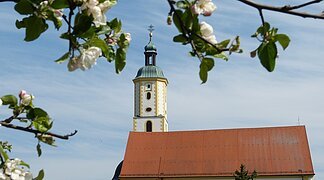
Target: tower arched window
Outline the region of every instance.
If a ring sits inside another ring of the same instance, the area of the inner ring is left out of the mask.
[[[149,91],[146,95],[147,100],[151,99],[151,93]]]
[[[147,121],[146,124],[146,132],[152,132],[152,122],[151,121]]]

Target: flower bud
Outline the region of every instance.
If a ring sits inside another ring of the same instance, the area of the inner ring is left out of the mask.
[[[29,94],[26,94],[28,93],[24,90],[21,90],[20,94],[19,92],[20,104],[21,104],[25,106],[26,106],[30,105],[32,101],[35,97],[33,95]]]
[[[125,38],[129,43],[132,39],[131,38],[131,34],[129,33],[125,33]]]
[[[167,24],[170,25],[172,24],[172,19],[171,15],[168,15],[167,20]]]

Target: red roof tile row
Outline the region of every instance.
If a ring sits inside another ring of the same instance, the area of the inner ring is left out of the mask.
[[[172,177],[195,176],[232,176],[235,170],[239,168],[243,163],[251,173],[255,169],[259,175],[313,175],[314,173],[305,127],[303,126],[291,126],[289,127],[251,128],[239,129],[212,130],[190,131],[160,132],[130,132],[121,173],[120,177]]]

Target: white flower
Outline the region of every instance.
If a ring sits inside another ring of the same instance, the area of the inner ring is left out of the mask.
[[[116,0],[107,0],[99,4],[99,1],[97,0],[88,0],[83,3],[81,7],[81,10],[86,10],[88,15],[92,15],[93,19],[94,17],[93,23],[94,23],[96,27],[99,27],[101,25],[106,25],[106,17],[104,13],[113,6],[117,3]]]
[[[0,106],[2,106],[3,102],[0,98]]]
[[[16,158],[14,160],[10,159],[6,160],[6,161],[3,168],[5,168],[5,170],[1,172],[0,173],[0,180],[32,180],[32,176],[31,172],[27,171],[23,168],[21,166],[22,161],[20,159]]]
[[[79,67],[83,70],[90,69],[92,66],[96,64],[96,60],[102,55],[102,52],[100,48],[96,47],[91,47],[82,52],[82,53],[79,58],[79,61],[81,61],[81,67]]]
[[[63,13],[63,9],[54,9],[53,12],[55,17],[59,19],[62,19]]]
[[[113,6],[117,4],[117,1],[115,0],[108,0],[104,1],[103,3],[101,3],[98,5],[104,14],[107,10],[108,10]]]
[[[97,28],[98,27],[101,25],[106,25],[106,17],[104,13],[102,11],[99,6],[95,6],[93,7],[88,9],[88,13],[90,13],[93,17],[94,18],[93,22]]]
[[[129,33],[125,33],[125,38],[129,43],[132,39],[131,38],[131,34]]]
[[[213,33],[213,27],[207,23],[203,21],[203,22],[200,23],[200,30],[202,35],[204,39],[213,44],[216,44],[217,42],[215,35]]]
[[[24,90],[22,90],[19,94],[20,99],[20,103],[25,106],[26,106],[30,105],[32,101],[35,97],[33,95],[29,94],[26,94],[28,93]]]
[[[102,55],[102,52],[100,48],[96,47],[91,47],[85,50],[81,49],[81,54],[77,57],[71,58],[68,64],[68,69],[69,71],[73,71],[79,68],[84,71],[85,70],[89,69],[94,65],[96,64],[96,60]]]
[[[3,172],[0,172],[0,180],[7,180],[8,179],[9,180],[9,176],[8,178]]]
[[[213,0],[198,0],[192,7],[192,12],[195,14],[203,14],[205,16],[209,16],[215,11],[217,7],[216,6],[212,1]]]

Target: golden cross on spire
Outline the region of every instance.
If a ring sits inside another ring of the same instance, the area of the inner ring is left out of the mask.
[[[148,29],[150,33],[149,32],[150,40],[150,42],[153,34],[152,32],[154,31],[154,26],[151,24]]]

